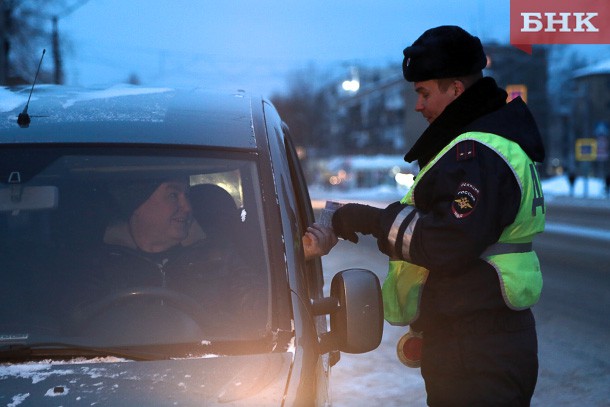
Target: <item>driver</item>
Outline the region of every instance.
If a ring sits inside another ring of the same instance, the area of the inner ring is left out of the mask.
[[[207,243],[194,245],[200,232],[194,224],[188,179],[174,179],[141,181],[113,186],[112,194],[119,207],[119,221],[110,226],[105,233],[101,257],[97,257],[95,269],[103,268],[100,273],[94,273],[94,290],[105,293],[137,287],[148,286],[175,289],[189,294],[196,298],[206,297],[203,293],[212,291],[210,285],[223,279],[225,284],[247,285],[260,277],[254,274],[238,256],[232,255],[223,256],[222,265],[217,254],[218,243],[212,235]],[[305,257],[309,259],[328,253],[338,240],[331,229],[315,224],[306,231],[303,241]],[[228,273],[218,273],[225,269]]]
[[[194,221],[188,179],[177,179],[142,181],[113,185],[110,191],[118,208],[117,219],[106,230],[102,245],[87,261],[94,272],[84,276],[88,289],[76,309],[76,316],[88,315],[89,311],[109,301],[118,304],[144,304],[141,300],[162,305],[168,300],[182,296],[183,301],[194,301],[204,308],[214,310],[214,313],[199,315],[206,324],[223,321],[228,326],[243,326],[242,315],[249,315],[254,324],[266,316],[260,305],[266,301],[266,276],[249,266],[213,236],[204,239],[198,224]],[[217,316],[220,310],[224,317]]]
[[[192,210],[188,195],[189,186],[185,181],[175,180],[161,183],[147,199],[133,211],[129,219],[128,228],[135,247],[139,250],[146,253],[163,253],[179,245],[188,236],[192,221]]]
[[[104,272],[101,278],[116,288],[147,286],[167,287],[168,271],[184,253],[184,247],[181,243],[188,237],[193,221],[191,204],[189,198],[189,185],[186,179],[172,179],[161,181],[144,181],[126,184],[113,188],[113,194],[119,207],[119,217],[123,221],[116,222],[107,229],[104,238],[105,246],[103,252]]]

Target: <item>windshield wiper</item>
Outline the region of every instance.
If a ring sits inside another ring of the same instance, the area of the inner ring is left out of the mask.
[[[77,344],[61,342],[41,342],[28,344],[19,343],[0,345],[0,362],[10,362],[36,360],[49,358],[54,359],[68,359],[80,357],[88,358],[99,357],[112,357],[123,358],[133,360],[150,360],[167,359],[169,355],[144,351],[136,348],[106,347],[94,347]]]
[[[29,342],[24,338],[7,341],[0,341],[0,363],[29,361],[49,359],[54,360],[67,360],[77,358],[87,358],[116,357],[135,361],[162,360],[177,358],[189,358],[212,354],[223,355],[236,355],[285,351],[294,333],[287,331],[281,331],[253,339],[240,339],[232,340],[228,339],[180,343],[146,344],[139,344],[120,346],[92,346],[75,343],[59,341],[41,342]]]

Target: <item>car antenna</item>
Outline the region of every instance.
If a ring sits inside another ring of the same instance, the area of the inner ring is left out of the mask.
[[[31,120],[29,115],[27,111],[32,93],[39,73],[42,61],[45,53],[46,53],[46,49],[43,49],[41,57],[35,77],[30,92],[28,99],[23,111],[18,115],[18,123],[21,128],[25,128],[29,127]]]

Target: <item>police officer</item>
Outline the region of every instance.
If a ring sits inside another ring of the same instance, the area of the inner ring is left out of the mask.
[[[423,336],[421,367],[430,406],[528,406],[536,385],[538,366],[535,321],[530,309],[538,300],[543,286],[540,266],[532,245],[533,236],[544,229],[545,207],[535,162],[543,162],[545,152],[537,126],[525,103],[519,97],[507,104],[507,95],[491,77],[482,77],[487,59],[479,39],[456,26],[441,26],[426,31],[410,46],[404,50],[403,73],[406,80],[413,83],[418,96],[416,108],[430,124],[405,156],[407,162],[418,161],[420,170],[415,183],[403,199],[383,209],[357,204],[347,204],[335,212],[332,222],[337,236],[357,243],[357,233],[374,235],[381,251],[390,257],[389,271],[383,285],[385,319],[392,324],[406,325]]]

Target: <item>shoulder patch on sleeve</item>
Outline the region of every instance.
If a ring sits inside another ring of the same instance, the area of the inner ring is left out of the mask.
[[[456,146],[456,161],[461,161],[470,159],[474,158],[476,154],[475,147],[475,140],[465,140],[460,142]]]
[[[456,193],[451,207],[453,215],[458,219],[464,218],[473,213],[479,200],[480,192],[479,188],[467,182],[464,182],[460,184]]]

